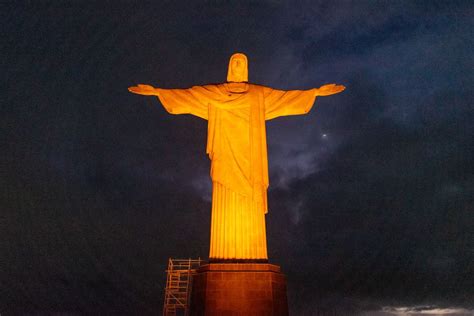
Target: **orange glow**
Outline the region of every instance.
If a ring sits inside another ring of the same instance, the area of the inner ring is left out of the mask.
[[[187,89],[163,89],[141,84],[130,88],[129,91],[137,94],[157,96],[167,111],[172,114],[191,114],[208,121],[207,153],[211,161],[211,176],[213,183],[210,259],[267,259],[265,216],[267,212],[267,189],[269,184],[265,121],[281,116],[305,114],[309,112],[317,96],[325,96],[335,94],[345,90],[344,86],[332,84],[309,90],[297,90],[285,91],[248,83],[248,60],[244,54],[238,53],[231,56],[226,83],[213,85],[197,86]]]

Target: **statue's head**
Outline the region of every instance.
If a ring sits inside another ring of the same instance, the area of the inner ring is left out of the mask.
[[[227,79],[227,82],[248,82],[248,61],[246,56],[242,53],[236,53],[231,56],[229,63]]]

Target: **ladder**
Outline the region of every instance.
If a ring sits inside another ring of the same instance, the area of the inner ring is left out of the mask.
[[[175,259],[169,258],[168,264],[166,285],[163,312],[163,316],[173,316],[182,315],[189,316],[189,304],[191,295],[192,283],[192,277],[198,267],[201,265],[202,261],[200,258],[196,259]]]

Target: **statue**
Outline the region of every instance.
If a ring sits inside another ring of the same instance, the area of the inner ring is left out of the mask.
[[[283,91],[248,83],[248,62],[245,54],[235,53],[230,58],[226,83],[191,87],[187,89],[163,89],[141,84],[129,88],[130,92],[143,95],[156,95],[170,114],[191,114],[208,121],[207,153],[211,161],[211,175],[213,187],[212,198],[210,260],[216,262],[237,261],[268,262],[266,239],[265,216],[268,210],[267,203],[267,189],[269,184],[265,122],[281,116],[306,114],[310,111],[317,96],[326,96],[338,93],[345,89],[343,85],[329,84],[309,90],[299,90]]]

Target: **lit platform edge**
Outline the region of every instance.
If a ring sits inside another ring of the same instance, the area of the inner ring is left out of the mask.
[[[280,267],[276,265],[265,263],[211,263],[200,266],[193,276],[193,286],[190,310],[190,315],[199,316],[215,316],[228,315],[251,316],[288,316],[288,309],[286,276],[280,272]]]
[[[214,271],[212,272],[223,271],[221,272],[228,271],[243,272],[260,271],[281,273],[281,267],[273,264],[265,263],[209,263],[200,266],[196,271],[201,273],[208,271]]]

